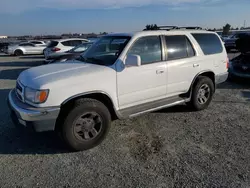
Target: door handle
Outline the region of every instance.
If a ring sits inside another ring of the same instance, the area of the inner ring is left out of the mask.
[[[164,73],[164,70],[156,70],[156,74],[160,74]]]
[[[193,67],[199,67],[199,64],[193,64]]]

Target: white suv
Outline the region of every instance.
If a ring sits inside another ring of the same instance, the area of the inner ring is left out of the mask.
[[[175,30],[146,31],[129,34],[111,34],[103,37],[90,47],[80,58],[66,62],[36,67],[22,72],[17,81],[16,88],[10,92],[8,99],[13,121],[26,127],[33,127],[37,132],[55,130],[60,132],[63,138],[70,147],[75,150],[84,150],[94,147],[102,141],[107,133],[112,120],[133,117],[145,113],[172,106],[186,103],[195,110],[202,110],[208,107],[212,99],[217,84],[225,81],[228,76],[228,60],[226,51],[219,36],[213,32],[198,30]]]
[[[77,46],[85,42],[89,42],[90,41],[86,39],[74,38],[69,38],[71,39],[66,39],[54,40],[50,41],[47,47],[44,51],[44,55],[46,60],[52,53],[58,53],[65,52],[70,50],[76,46]]]

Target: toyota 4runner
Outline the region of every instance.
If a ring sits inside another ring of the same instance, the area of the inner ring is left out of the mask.
[[[27,128],[31,127],[38,132],[47,131],[58,131],[68,146],[74,150],[86,150],[99,144],[107,134],[112,120],[133,117],[145,113],[172,106],[186,103],[195,110],[202,110],[208,107],[212,99],[217,84],[225,81],[228,76],[228,60],[225,48],[220,38],[216,33],[201,30],[176,29],[170,30],[145,31],[127,34],[111,34],[102,37],[77,59],[62,63],[41,66],[32,68],[22,72],[17,80],[16,87],[9,93],[8,101],[11,111],[11,117],[14,122]]]

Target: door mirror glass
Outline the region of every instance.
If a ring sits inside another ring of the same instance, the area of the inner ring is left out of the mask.
[[[126,67],[139,66],[141,65],[141,57],[138,55],[128,54],[130,55],[127,55],[125,62]]]

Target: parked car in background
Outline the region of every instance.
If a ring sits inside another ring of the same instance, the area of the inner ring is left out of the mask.
[[[9,43],[5,42],[0,42],[0,52],[5,52],[7,47],[8,47]]]
[[[250,34],[248,35],[241,36],[237,41],[236,39],[236,46],[240,53],[240,55],[234,58],[230,61],[229,72],[229,77],[231,80],[238,77],[241,78],[250,78]]]
[[[241,54],[238,56],[234,58],[230,61],[229,68],[229,79],[233,80],[233,79],[238,77],[239,78],[250,78],[250,51],[249,53]]]
[[[37,45],[35,46],[44,46],[48,45],[44,42],[46,41],[33,40],[31,40],[27,42]]]
[[[88,42],[90,41],[86,39],[73,38],[69,38],[71,39],[66,39],[54,40],[50,41],[47,47],[44,51],[45,60],[46,59],[48,59],[51,54],[54,53],[58,53],[65,52],[70,50],[76,46],[77,46],[83,43]]]
[[[11,111],[11,116],[15,124],[20,124],[26,128],[33,127],[37,132],[57,130],[70,148],[74,150],[87,150],[101,143],[107,134],[112,120],[134,117],[141,114],[172,106],[186,103],[195,110],[202,110],[208,107],[215,93],[216,85],[225,81],[228,75],[228,60],[226,51],[219,36],[213,32],[198,30],[179,30],[146,31],[124,34],[112,34],[104,36],[96,42],[76,60],[70,60],[63,63],[53,64],[31,68],[21,73],[17,80],[16,88],[9,93],[8,100]]]
[[[224,38],[224,44],[226,48],[226,49],[229,53],[231,50],[237,50],[236,44],[236,40],[238,39],[242,36],[249,35],[249,33],[239,33],[232,35],[227,38]]]
[[[56,62],[63,62],[68,60],[77,58],[78,57],[85,51],[94,43],[92,42],[87,42],[79,45],[68,51],[59,53],[52,53],[48,56],[47,57],[46,61],[45,59],[45,64],[48,64]]]
[[[38,45],[38,46],[32,43],[27,42],[23,43],[13,45],[9,45],[7,49],[6,48],[7,54],[12,55],[20,56],[25,55],[32,55],[30,54],[38,55],[43,54],[43,52],[46,47],[46,45],[40,46],[42,45]]]

